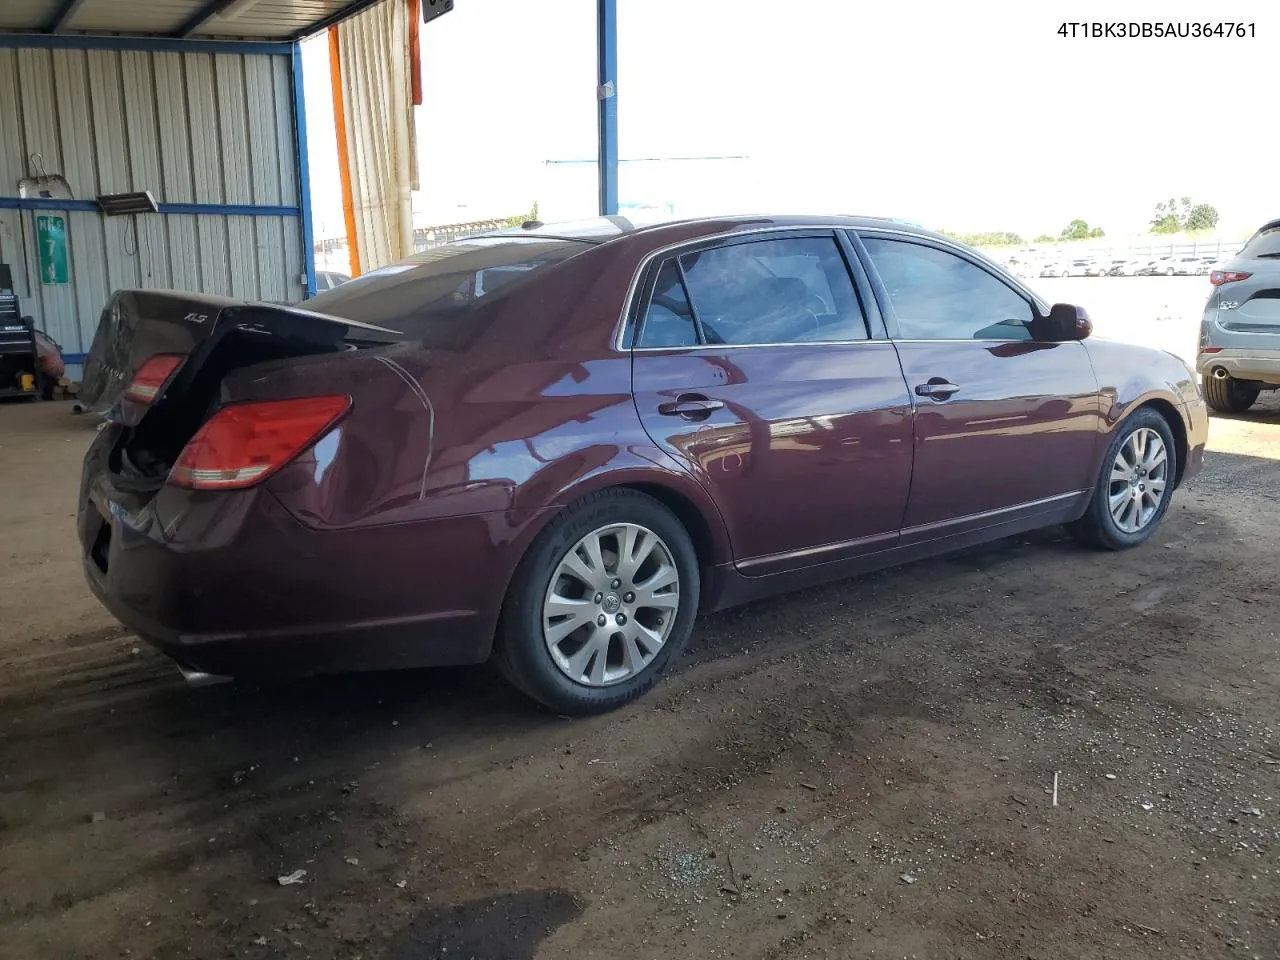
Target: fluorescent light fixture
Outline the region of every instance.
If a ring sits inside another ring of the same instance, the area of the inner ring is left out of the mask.
[[[96,201],[105,215],[112,216],[146,213],[159,213],[158,205],[152,194],[148,190],[138,192],[102,195],[96,196]]]

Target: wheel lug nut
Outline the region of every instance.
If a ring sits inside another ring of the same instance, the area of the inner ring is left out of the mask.
[[[625,625],[627,621],[627,617],[623,614],[619,613],[616,618],[617,625]]]
[[[607,621],[607,617],[602,614],[597,618],[597,624],[602,627],[606,625]]]
[[[659,626],[659,627],[663,625],[663,619],[659,617],[659,618],[656,619],[656,625]]]
[[[603,594],[598,592],[594,597],[594,603],[599,604],[603,601]]]
[[[620,579],[614,579],[611,584],[611,588],[616,589],[620,587],[621,583]]]
[[[630,592],[629,592],[624,595],[624,602],[629,603],[633,603],[635,600],[635,594]]]

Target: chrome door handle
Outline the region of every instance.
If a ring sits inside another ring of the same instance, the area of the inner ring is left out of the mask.
[[[942,378],[931,378],[927,383],[916,385],[915,390],[916,395],[927,397],[937,400],[947,400],[960,389],[958,385],[953,384]]]
[[[723,408],[725,403],[697,394],[684,394],[671,401],[666,401],[659,404],[658,411],[661,415],[670,416],[679,416],[689,419],[704,419],[715,411]]]

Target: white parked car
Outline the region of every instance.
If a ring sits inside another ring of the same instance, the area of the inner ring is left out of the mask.
[[[1176,272],[1176,258],[1169,256],[1154,258],[1136,272],[1141,276],[1154,276],[1158,275],[1173,276]]]
[[[1173,258],[1173,271],[1175,275],[1185,276],[1202,275],[1207,274],[1209,267],[1202,255],[1187,255]]]
[[[1117,258],[1112,261],[1107,272],[1109,276],[1136,276],[1139,269],[1146,265],[1147,261],[1133,258]]]

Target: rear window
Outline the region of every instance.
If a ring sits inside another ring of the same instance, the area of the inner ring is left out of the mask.
[[[1264,227],[1253,236],[1240,251],[1238,256],[1248,258],[1280,258],[1280,223],[1273,223]]]
[[[386,327],[402,334],[407,339],[423,339],[445,343],[454,340],[454,329],[477,303],[514,292],[536,275],[590,248],[591,244],[582,241],[530,236],[495,235],[458,241],[416,254],[400,262],[378,269],[348,281],[301,304],[308,310]]]

